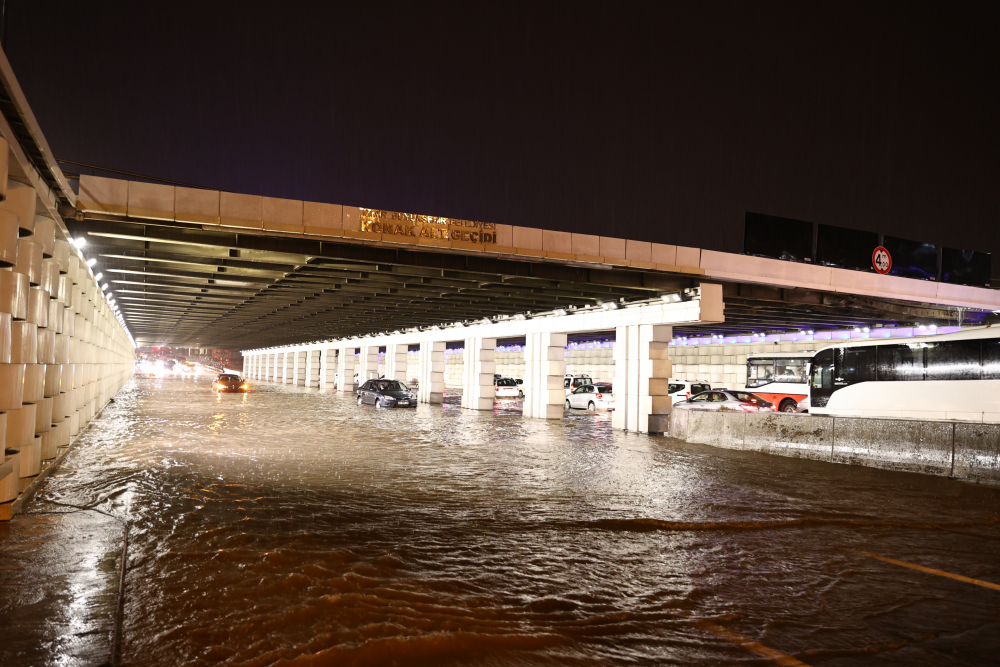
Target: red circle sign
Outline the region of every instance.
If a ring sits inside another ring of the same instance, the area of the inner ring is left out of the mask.
[[[879,246],[873,251],[872,260],[872,267],[880,274],[888,274],[892,267],[892,262],[890,254],[886,248]]]

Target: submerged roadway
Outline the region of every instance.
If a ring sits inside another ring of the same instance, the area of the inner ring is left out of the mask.
[[[133,378],[80,438],[60,469],[11,523],[0,528],[0,665],[77,665],[118,663],[128,665],[604,665],[609,664],[758,665],[986,665],[1000,654],[1000,490],[934,477],[732,451],[612,430],[608,414],[574,414],[558,421],[522,419],[517,402],[484,412],[460,409],[456,398],[399,412],[355,404],[354,395],[259,383],[247,394],[215,395],[209,375],[180,378]],[[123,610],[118,611],[123,522],[130,527]]]

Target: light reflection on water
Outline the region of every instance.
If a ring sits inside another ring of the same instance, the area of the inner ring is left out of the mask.
[[[813,664],[871,664],[871,660],[917,662],[940,652],[972,664],[999,649],[994,593],[857,558],[849,549],[863,549],[999,581],[998,492],[934,478],[726,451],[611,430],[609,415],[575,412],[561,422],[522,419],[518,404],[501,404],[492,412],[463,411],[456,403],[396,410],[357,406],[350,396],[258,382],[249,394],[214,395],[207,380],[133,380],[39,496],[41,500],[86,505],[102,501],[133,525],[123,656],[132,665],[237,665],[526,664],[744,664],[753,657],[691,623],[708,617]],[[98,519],[86,513],[58,517],[24,517],[11,526],[9,542],[37,560],[39,577],[67,566],[51,545],[56,539]],[[106,560],[105,589],[114,587],[116,525],[105,521],[81,571]],[[107,620],[107,590],[91,594],[91,615]],[[43,605],[33,612],[5,602],[3,614],[51,614]],[[928,529],[925,524],[961,521],[970,525]],[[69,576],[66,586],[95,584]]]

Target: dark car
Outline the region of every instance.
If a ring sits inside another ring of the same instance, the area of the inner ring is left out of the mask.
[[[213,383],[213,390],[219,392],[241,392],[248,390],[248,385],[240,375],[230,374],[220,374]]]
[[[365,381],[357,390],[358,404],[380,405],[384,407],[417,407],[417,396],[403,383],[396,380],[378,379]]]

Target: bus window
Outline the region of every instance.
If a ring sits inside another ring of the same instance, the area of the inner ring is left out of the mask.
[[[834,383],[839,387],[875,380],[876,353],[873,346],[863,346],[859,347],[849,347],[837,349],[835,353],[835,374]]]
[[[790,358],[788,359],[776,359],[774,362],[774,382],[800,383],[806,383],[806,371],[808,359],[802,358]]]
[[[980,358],[980,340],[955,340],[937,343],[929,343],[925,349],[927,380],[979,380],[982,375],[982,366]]]
[[[833,391],[834,350],[828,349],[817,353],[812,363],[812,371],[810,395],[810,406],[822,408],[826,406]]]
[[[991,340],[987,339],[982,341],[982,379],[996,380],[1000,379],[1000,340]]]
[[[917,343],[910,343],[877,346],[877,380],[882,381],[911,381],[924,379],[924,348],[927,344]]]
[[[749,388],[756,387],[772,382],[775,374],[775,361],[772,359],[755,359],[750,361],[746,386]]]

